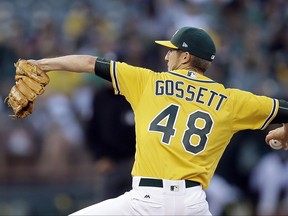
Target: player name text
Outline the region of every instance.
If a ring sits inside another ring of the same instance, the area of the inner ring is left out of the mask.
[[[158,96],[166,95],[167,96],[172,96],[183,99],[187,101],[195,102],[201,104],[211,107],[218,111],[223,103],[227,98],[228,97],[224,95],[215,91],[200,86],[200,87],[187,84],[182,81],[164,80],[166,81],[160,80],[156,80],[155,87],[155,94]]]

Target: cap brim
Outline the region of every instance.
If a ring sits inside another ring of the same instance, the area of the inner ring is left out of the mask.
[[[177,49],[179,48],[174,45],[169,41],[156,41],[154,42],[163,46],[175,49]]]

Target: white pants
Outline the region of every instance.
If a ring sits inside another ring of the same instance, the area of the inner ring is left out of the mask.
[[[185,188],[185,180],[163,180],[163,187],[139,186],[140,178],[142,177],[133,177],[133,189],[116,198],[107,200],[83,209],[72,214],[70,216],[103,215],[202,215],[200,216],[211,215],[206,199],[206,195],[201,186],[196,186],[188,188]]]

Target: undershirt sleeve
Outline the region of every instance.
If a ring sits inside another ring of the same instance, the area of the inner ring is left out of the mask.
[[[288,123],[288,102],[284,100],[279,100],[279,108],[277,114],[273,120],[272,120],[270,124],[277,124]]]
[[[110,74],[110,61],[107,60],[103,58],[97,58],[95,64],[94,69],[95,75],[96,75],[106,80],[111,82],[112,80]]]

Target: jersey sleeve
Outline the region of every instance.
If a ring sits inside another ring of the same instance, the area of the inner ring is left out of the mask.
[[[233,130],[236,131],[250,129],[254,130],[255,129],[261,129],[261,130],[265,129],[277,114],[279,107],[279,101],[275,99],[264,96],[259,96],[252,93],[240,90],[234,89],[229,89],[230,97],[233,98],[232,112],[233,124]]]
[[[124,95],[127,100],[132,106],[138,103],[139,99],[141,99],[141,96],[146,86],[148,80],[154,72],[148,69],[132,66],[128,64],[120,62],[115,61],[111,61],[110,69],[110,73],[112,80],[112,84],[114,89],[114,93],[117,94]]]

